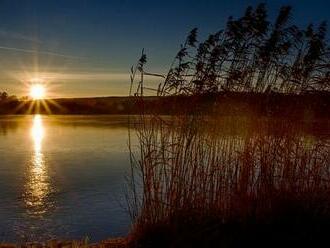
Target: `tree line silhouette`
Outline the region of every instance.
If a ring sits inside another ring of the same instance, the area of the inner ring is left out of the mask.
[[[2,91],[2,93],[0,90],[0,102],[16,101],[18,100],[16,96],[14,95],[9,95],[6,91]]]
[[[200,42],[196,39],[198,31],[196,27],[190,32],[173,61],[163,83],[160,84],[157,91],[159,95],[191,95],[222,92],[246,92],[263,93],[272,92],[298,94],[321,91],[330,92],[330,49],[327,39],[327,24],[325,20],[318,25],[309,24],[304,30],[291,23],[292,6],[282,6],[273,24],[268,19],[266,5],[262,3],[255,8],[249,6],[241,18],[229,17],[224,29],[209,35],[205,41]],[[143,54],[136,68],[142,73],[138,93],[143,93],[143,75],[151,75],[143,70],[147,55]],[[132,75],[137,71],[132,69]]]

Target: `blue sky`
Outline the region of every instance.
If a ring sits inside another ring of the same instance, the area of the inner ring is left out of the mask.
[[[43,77],[51,90],[48,96],[55,97],[96,96],[115,95],[126,95],[128,90],[128,71],[130,67],[138,58],[142,48],[146,49],[148,60],[148,68],[152,71],[161,73],[166,71],[178,48],[189,30],[195,27],[199,28],[201,38],[222,28],[230,15],[240,17],[248,5],[257,5],[260,1],[227,0],[181,1],[171,1],[85,0],[1,0],[0,5],[0,89],[21,96],[27,93],[26,84],[32,77]],[[330,1],[313,1],[279,1],[262,1],[267,4],[270,19],[274,18],[280,6],[289,4],[293,6],[293,16],[292,21],[299,26],[303,27],[312,22],[317,23],[323,20],[329,20]]]

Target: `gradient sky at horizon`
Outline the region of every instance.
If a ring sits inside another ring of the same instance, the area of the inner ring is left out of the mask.
[[[44,78],[50,90],[49,97],[74,97],[120,95],[127,95],[129,86],[129,67],[137,61],[143,47],[148,57],[147,69],[156,73],[165,73],[169,65],[188,32],[195,27],[199,28],[199,36],[202,40],[210,33],[223,28],[227,19],[231,14],[235,17],[241,16],[248,5],[256,6],[260,1],[254,0],[213,0],[195,1],[191,0],[179,1],[170,0],[166,1],[90,0],[0,0],[0,7],[0,90],[20,96],[26,95],[28,90],[25,84],[32,78],[39,77]],[[329,20],[330,12],[330,2],[325,0],[303,1],[294,0],[288,1],[278,0],[276,1],[261,1],[267,3],[270,20],[274,18],[280,6],[289,4],[293,6],[293,13],[292,22],[301,27],[305,26],[311,22],[318,23],[324,20]]]

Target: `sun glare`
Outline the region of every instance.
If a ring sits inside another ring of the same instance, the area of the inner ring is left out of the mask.
[[[45,96],[45,87],[41,84],[35,84],[31,86],[30,91],[30,96],[35,100],[43,99]]]

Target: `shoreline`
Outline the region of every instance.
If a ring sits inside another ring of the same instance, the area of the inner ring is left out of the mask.
[[[320,92],[301,95],[293,94],[265,93],[227,92],[190,96],[175,96],[157,97],[153,96],[143,97],[143,105],[140,98],[132,97],[111,97],[47,99],[35,101],[28,100],[24,101],[10,98],[4,101],[0,101],[0,115],[17,114],[17,115],[32,114],[76,115],[136,115],[141,113],[142,109],[144,114],[156,113],[160,115],[173,115],[183,113],[191,113],[193,106],[201,106],[197,109],[205,114],[210,113],[225,116],[260,116],[301,119],[312,119],[314,118],[329,119],[330,116],[327,110],[330,108],[330,93],[326,92],[320,93]]]

